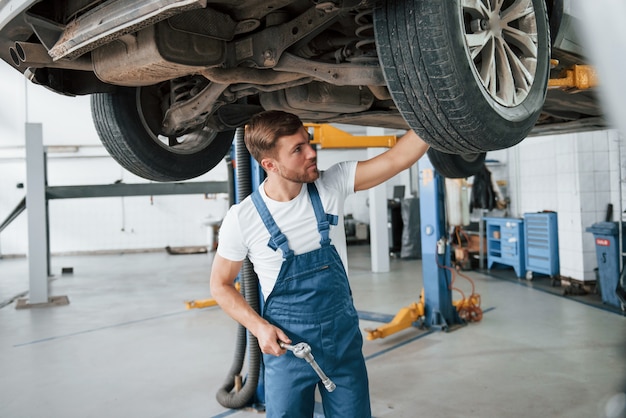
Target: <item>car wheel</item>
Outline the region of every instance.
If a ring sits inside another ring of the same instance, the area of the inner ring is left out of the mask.
[[[484,164],[486,156],[486,153],[467,154],[447,154],[429,147],[428,156],[430,161],[437,172],[447,178],[465,178],[470,177],[478,173],[482,168]]]
[[[549,32],[544,0],[503,0],[492,2],[469,0],[390,0],[374,10],[374,23],[378,55],[391,95],[408,125],[421,135],[432,147],[447,153],[475,153],[510,147],[525,138],[536,122],[544,102],[549,74]]]
[[[162,106],[164,96],[157,86],[133,88],[122,88],[113,93],[92,94],[91,101],[92,115],[96,130],[104,146],[112,157],[127,170],[141,177],[155,181],[180,181],[200,176],[215,167],[224,157],[230,149],[235,130],[217,132],[205,126],[198,126],[176,137],[166,137],[160,134],[160,126],[166,106]]]

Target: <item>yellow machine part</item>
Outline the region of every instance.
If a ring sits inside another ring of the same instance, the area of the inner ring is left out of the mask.
[[[187,309],[196,309],[209,307],[217,305],[217,302],[213,299],[202,299],[200,300],[195,300],[187,301],[185,302],[186,308]]]
[[[551,88],[561,88],[578,89],[582,90],[598,86],[598,81],[597,74],[594,68],[588,65],[573,65],[571,68],[564,70],[559,78],[550,79],[547,85]]]
[[[425,316],[424,295],[424,289],[421,289],[420,301],[403,308],[395,315],[391,322],[374,329],[368,328],[364,330],[367,334],[365,339],[372,340],[379,338],[384,338],[388,336],[410,327],[417,321]]]
[[[369,328],[365,329],[367,340],[373,340],[379,338],[384,338],[412,326],[412,324],[425,315],[423,302],[415,303],[401,309],[395,316],[392,321],[378,328],[374,329]]]
[[[483,315],[482,310],[480,307],[480,295],[476,294],[472,294],[469,298],[464,298],[460,300],[453,301],[453,305],[457,310],[459,317],[467,322],[477,322],[481,320]]]
[[[393,147],[398,139],[395,135],[369,136],[365,136],[353,135],[331,125],[325,124],[304,123],[304,125],[312,137],[311,144],[318,144],[322,148],[357,148],[380,147]]]
[[[424,294],[424,289],[421,289],[420,301],[403,308],[395,315],[391,322],[374,329],[368,328],[364,330],[367,334],[365,339],[372,340],[379,338],[384,338],[410,327],[417,321],[425,317]],[[480,295],[476,294],[472,294],[469,298],[453,301],[453,305],[456,309],[462,319],[468,322],[476,322],[482,320],[482,311],[480,308]]]

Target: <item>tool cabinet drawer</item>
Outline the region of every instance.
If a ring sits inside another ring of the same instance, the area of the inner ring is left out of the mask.
[[[556,212],[543,212],[539,213],[525,213],[524,216],[525,253],[526,277],[531,280],[533,273],[538,273],[548,275],[553,277],[559,274],[558,235],[558,220]]]

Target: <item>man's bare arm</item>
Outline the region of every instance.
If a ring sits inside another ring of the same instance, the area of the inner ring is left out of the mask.
[[[428,145],[412,130],[410,130],[400,138],[399,138],[395,146],[383,153],[371,159],[364,161],[360,161],[357,165],[355,180],[355,191],[365,190],[378,185],[382,183],[404,170],[408,168],[421,158],[428,149]]]
[[[282,330],[272,325],[251,308],[239,291],[235,288],[234,281],[243,264],[242,261],[237,262],[226,259],[216,254],[213,262],[210,282],[211,294],[223,310],[230,316],[250,331],[258,340],[262,352],[267,354],[278,355],[284,354],[285,350],[278,345],[278,340],[290,343],[292,342]]]

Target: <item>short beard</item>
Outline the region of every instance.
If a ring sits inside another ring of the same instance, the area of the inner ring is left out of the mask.
[[[296,183],[311,183],[318,179],[320,174],[319,173],[319,169],[316,169],[314,173],[308,173],[308,171],[304,173],[286,173],[281,170],[279,173],[282,178]]]

